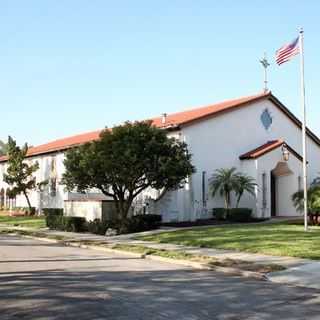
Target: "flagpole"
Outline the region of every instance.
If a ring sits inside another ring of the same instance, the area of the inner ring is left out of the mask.
[[[304,219],[304,230],[307,231],[308,229],[308,218],[307,195],[307,174],[306,151],[306,113],[305,96],[305,92],[304,69],[304,33],[301,27],[299,34],[299,38],[300,60],[300,66],[301,88],[301,101],[303,114],[302,125],[302,144],[303,166],[303,197]]]

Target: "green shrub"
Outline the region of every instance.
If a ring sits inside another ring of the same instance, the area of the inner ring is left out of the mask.
[[[63,215],[63,208],[44,208],[43,207],[42,212],[45,216],[50,215]]]
[[[45,218],[46,222],[46,226],[51,229],[58,230],[62,223],[62,215],[47,214]]]
[[[81,217],[66,217],[59,213],[55,214],[47,214],[46,217],[46,224],[48,228],[55,230],[73,232],[83,232],[87,230],[87,226],[85,218]]]
[[[105,235],[106,232],[108,228],[112,228],[117,230],[118,231],[119,222],[116,220],[106,220],[102,221],[99,219],[95,219],[95,220],[87,222],[87,230],[91,233],[97,234],[100,235]]]
[[[119,222],[119,229],[118,231],[120,234],[131,233],[146,231],[158,228],[160,225],[162,217],[159,215],[149,214],[145,214],[143,215],[139,215],[133,216],[129,218]]]
[[[215,219],[220,221],[221,220],[226,220],[227,216],[227,210],[224,208],[213,208],[212,210],[213,216]]]
[[[78,232],[83,232],[87,231],[86,219],[82,217],[63,217],[64,219],[65,230],[67,231]]]
[[[87,223],[87,227],[89,232],[102,235],[106,233],[107,229],[111,228],[116,230],[118,234],[122,234],[140,232],[154,229],[160,226],[161,220],[161,215],[156,215],[147,214],[143,215],[138,215],[122,220],[117,219],[111,220],[101,221],[100,219],[96,219]]]
[[[227,215],[227,220],[235,222],[250,222],[252,219],[252,209],[248,208],[231,208],[233,209],[229,209]]]

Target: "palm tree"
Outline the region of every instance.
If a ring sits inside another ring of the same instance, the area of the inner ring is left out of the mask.
[[[238,173],[237,182],[235,186],[235,192],[237,196],[237,201],[236,206],[238,209],[239,204],[244,192],[247,192],[252,195],[255,196],[255,189],[257,185],[255,182],[255,179],[245,174],[241,174],[243,173],[239,174]]]
[[[310,187],[307,191],[307,203],[308,213],[320,212],[320,187],[319,185],[315,185]],[[303,211],[304,202],[303,204],[304,197],[303,190],[301,190],[296,192],[292,195],[292,199],[294,207],[300,212],[304,212]]]
[[[215,172],[212,176],[209,184],[212,192],[212,194],[213,198],[219,191],[219,195],[224,198],[225,207],[228,211],[231,200],[231,193],[235,190],[238,183],[238,179],[239,175],[236,171],[236,167],[231,167],[233,168],[227,169],[222,168],[215,170]]]

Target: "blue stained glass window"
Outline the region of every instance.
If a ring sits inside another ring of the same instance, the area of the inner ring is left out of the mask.
[[[260,118],[262,123],[266,130],[271,126],[272,122],[272,118],[269,111],[267,110],[269,109],[265,109],[261,115]]]

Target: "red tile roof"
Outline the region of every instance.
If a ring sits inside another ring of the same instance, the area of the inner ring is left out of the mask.
[[[38,155],[53,152],[62,151],[70,148],[77,145],[83,144],[87,142],[99,139],[99,135],[101,131],[101,130],[97,131],[82,134],[76,135],[62,139],[60,139],[44,144],[35,147],[31,147],[28,151],[28,156]],[[5,155],[4,157],[0,157],[0,162],[6,160],[7,158]]]
[[[285,145],[288,150],[293,154],[300,160],[302,160],[302,158],[300,154],[299,154],[293,149],[288,145],[285,143],[283,139],[279,139],[277,140],[273,140],[266,143],[254,149],[239,156],[240,161],[241,160],[245,160],[256,159],[273,150],[281,146]]]
[[[244,97],[237,99],[229,100],[219,103],[203,107],[167,115],[165,123],[162,123],[162,117],[158,117],[151,119],[154,125],[161,128],[169,128],[184,125],[210,117],[216,116],[224,112],[228,112],[247,105],[260,99],[267,98],[275,103],[279,108],[283,112],[298,126],[301,127],[301,122],[276,98],[269,92]],[[97,131],[81,134],[57,140],[34,147],[30,148],[28,152],[28,156],[32,156],[65,150],[71,147],[95,140],[99,139],[100,130]],[[307,129],[307,133],[314,141],[320,145],[320,141],[317,136]],[[6,157],[0,157],[0,162],[6,161]]]
[[[229,100],[219,103],[203,107],[167,115],[165,124],[162,123],[162,117],[157,117],[152,119],[155,126],[162,127],[166,127],[171,126],[182,125],[211,116],[215,116],[223,112],[229,111],[242,106],[248,103],[253,102],[259,99],[267,97],[270,95],[270,91],[266,93],[261,93],[256,95],[248,96],[236,99]]]
[[[243,154],[239,157],[241,160],[250,159],[255,159],[275,149],[283,144],[284,142],[283,140],[279,139],[280,140],[275,140],[269,141],[266,143],[248,152]]]

